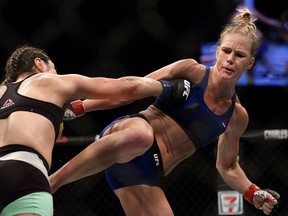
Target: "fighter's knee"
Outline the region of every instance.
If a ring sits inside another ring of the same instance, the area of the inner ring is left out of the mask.
[[[140,144],[145,145],[147,143],[151,143],[153,140],[153,131],[149,128],[139,128],[135,130],[131,130],[131,141],[136,142]]]
[[[143,154],[152,146],[154,139],[153,133],[150,130],[146,131],[142,131],[138,129],[135,129],[129,128],[129,133],[127,130],[124,135],[122,132],[122,137],[123,139],[120,146],[119,144],[115,149],[114,147],[114,151],[117,149],[118,152],[117,157],[118,155],[117,162],[120,163],[124,163],[133,159],[138,156],[142,155]],[[122,153],[120,155],[119,152],[120,152]]]
[[[133,148],[135,149],[136,148],[139,150],[145,150],[145,151],[150,148],[153,143],[154,139],[153,129],[152,129],[150,125],[140,124],[138,126],[133,128],[129,128],[129,140],[128,142],[133,144]]]

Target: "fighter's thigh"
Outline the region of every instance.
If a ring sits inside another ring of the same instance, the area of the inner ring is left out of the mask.
[[[138,185],[134,186],[131,186],[118,189],[114,191],[119,199],[122,206],[127,216],[136,216],[134,215],[142,216],[140,215],[150,216],[155,215],[172,216],[174,215],[169,203],[163,191],[160,187],[155,186],[143,185]]]

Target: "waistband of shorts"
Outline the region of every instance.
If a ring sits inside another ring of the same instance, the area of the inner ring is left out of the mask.
[[[134,113],[136,114],[131,114],[127,116],[131,118],[135,117],[139,117],[145,120],[149,123],[145,116],[143,114],[139,113]]]
[[[37,154],[40,159],[42,160],[44,165],[48,172],[49,168],[49,167],[48,163],[44,157],[38,152],[32,148],[30,147],[19,144],[11,144],[4,146],[0,147],[0,157],[7,155],[7,154],[19,151],[25,151]]]

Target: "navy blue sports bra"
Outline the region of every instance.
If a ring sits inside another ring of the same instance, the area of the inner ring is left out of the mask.
[[[10,83],[6,84],[7,88],[6,92],[5,92],[0,100],[0,119],[6,118],[12,113],[18,111],[27,111],[37,113],[49,119],[53,123],[56,135],[56,137],[58,136],[60,125],[63,120],[64,110],[61,108],[51,103],[38,100],[21,95],[17,92],[20,85],[25,79],[21,81],[16,83]],[[26,79],[30,77],[29,75]]]
[[[232,104],[226,112],[222,115],[217,115],[212,112],[206,104],[204,100],[204,93],[207,86],[210,69],[206,67],[205,75],[199,84],[195,85],[190,89],[190,93],[187,101],[182,105],[178,105],[172,104],[167,100],[158,97],[155,102],[154,105],[168,115],[174,119],[181,126],[197,148],[203,147],[209,144],[218,139],[219,135],[221,135],[226,129],[234,110],[236,98],[236,94],[235,92],[232,98]]]

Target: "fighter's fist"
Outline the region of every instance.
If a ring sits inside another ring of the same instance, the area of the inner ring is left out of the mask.
[[[246,191],[244,196],[246,200],[250,202],[252,204],[258,209],[262,210],[264,214],[269,215],[271,216],[276,210],[279,205],[280,200],[280,196],[276,191],[268,189],[261,189],[254,184],[252,184]]]
[[[82,101],[80,100],[77,100],[70,102],[69,106],[66,108],[64,113],[63,120],[66,121],[72,120],[85,114],[85,109]]]
[[[177,79],[173,80],[169,80],[171,81],[164,80],[160,80],[161,83],[163,87],[163,91],[160,97],[169,99],[171,102],[176,103],[182,104],[183,103],[187,100],[190,92],[190,88],[191,86],[189,81],[184,79]]]

